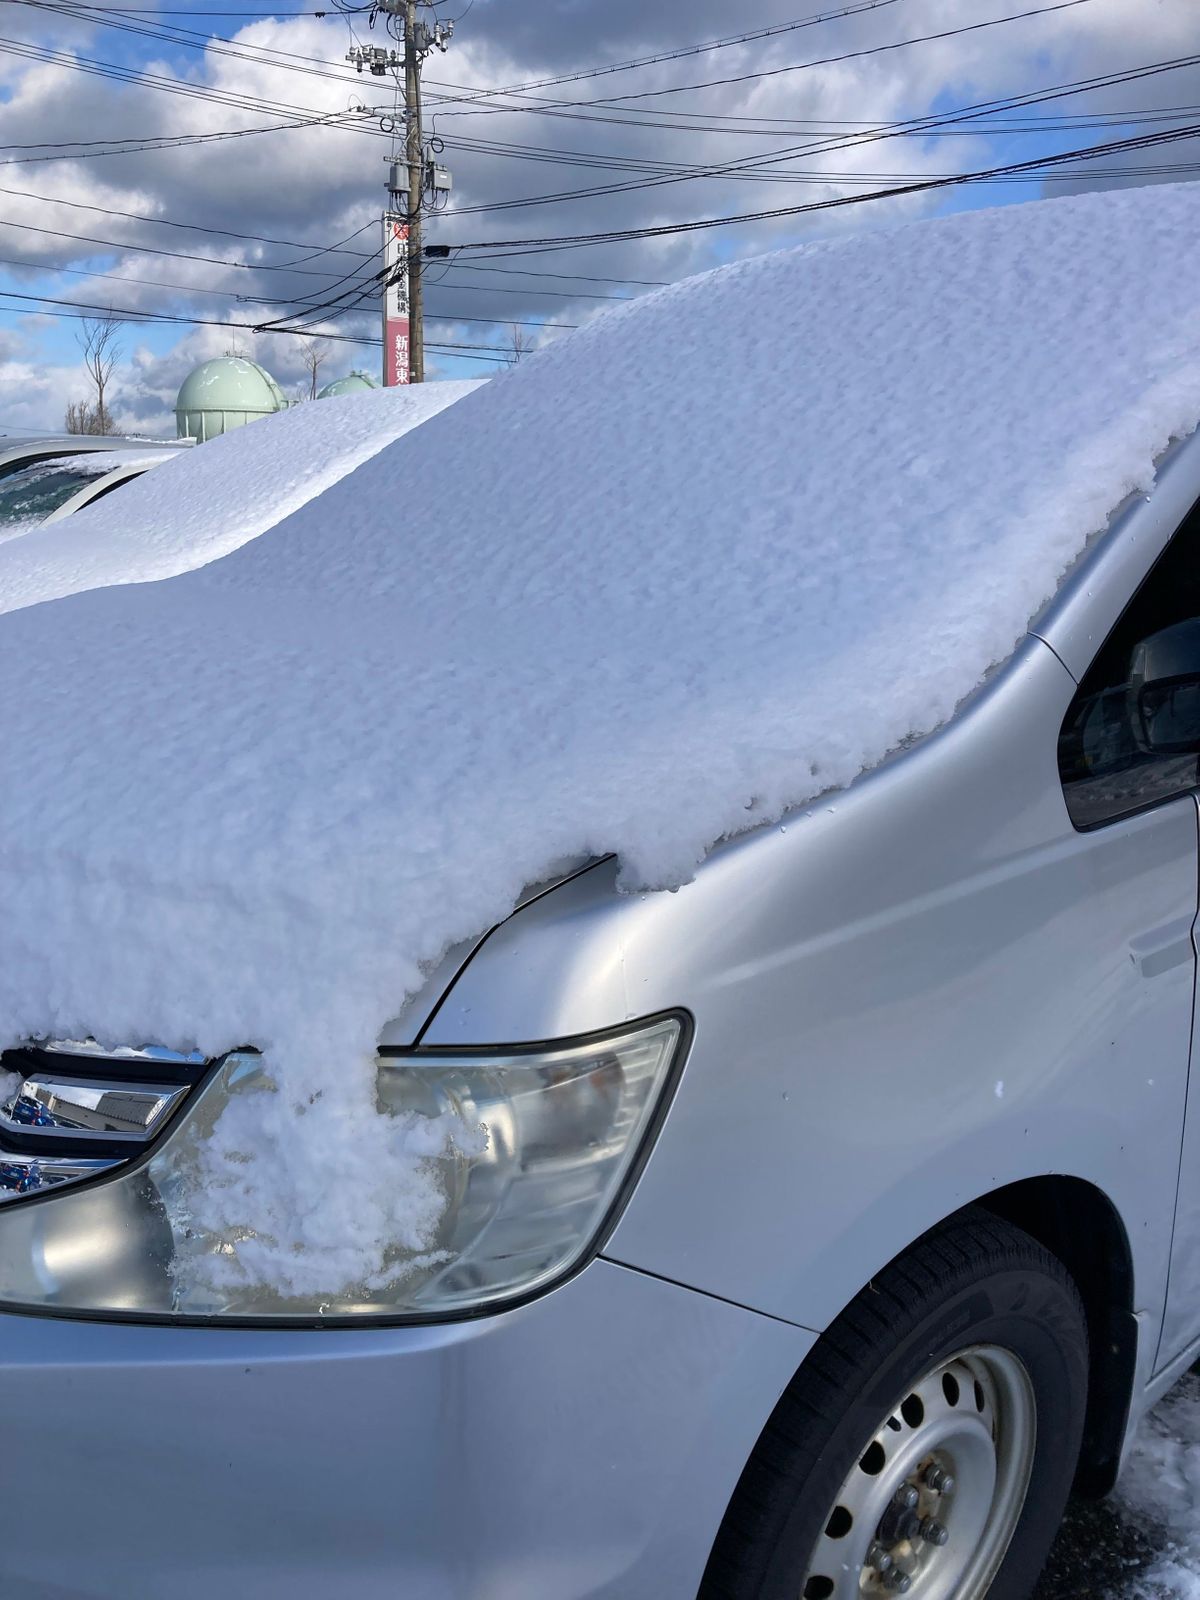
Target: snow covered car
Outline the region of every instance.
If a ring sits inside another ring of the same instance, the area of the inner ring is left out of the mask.
[[[93,441],[73,437],[28,441],[0,449],[0,541],[30,527],[63,519],[177,454],[183,445],[100,437]]]
[[[0,1587],[25,1595],[467,1600],[1025,1599],[1032,1591],[1070,1490],[1110,1489],[1138,1420],[1200,1349],[1200,1080],[1188,1070],[1194,1035],[1200,831],[1200,323],[1194,307],[1200,185],[1179,184],[971,213],[742,262],[622,308],[458,401],[242,548],[169,580],[89,589],[0,618],[0,1034],[9,1081],[0,1116],[0,1407],[11,1490],[53,1510],[52,1535],[4,1541]]]
[[[96,506],[85,516],[44,531],[34,543],[8,538],[59,504],[46,521],[57,522],[143,470],[90,480],[88,460],[71,458],[62,441],[45,440],[0,454],[0,613],[85,589],[171,576],[210,562],[263,533],[396,439],[477,387],[475,381],[463,380],[339,396],[320,406],[298,406],[205,442],[200,450],[190,438],[155,447],[165,458],[185,452],[168,475],[134,485],[115,502]],[[6,504],[21,521],[5,528]],[[75,490],[75,473],[87,486]],[[129,462],[145,460],[135,449]]]

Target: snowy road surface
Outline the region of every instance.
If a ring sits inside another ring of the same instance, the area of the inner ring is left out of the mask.
[[[1100,1504],[1073,1504],[1033,1600],[1200,1600],[1200,1377],[1189,1375],[1162,1400],[1142,1427],[1134,1453],[1113,1499]]]

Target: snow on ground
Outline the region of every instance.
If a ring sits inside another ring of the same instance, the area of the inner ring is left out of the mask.
[[[1200,1600],[1200,1380],[1191,1375],[1167,1394],[1141,1426],[1135,1448],[1118,1487],[1118,1506],[1150,1529],[1158,1555],[1140,1572],[1121,1587],[1130,1600],[1157,1600],[1161,1596],[1179,1600]]]
[[[1131,1456],[1114,1495],[1103,1503],[1072,1501],[1042,1578],[1031,1600],[1196,1600],[1200,1593],[1200,1379],[1189,1374],[1164,1397],[1141,1425]]]
[[[147,458],[154,471],[68,518],[45,528],[39,539],[0,550],[0,612],[83,590],[173,576],[219,558],[270,528],[397,438],[479,386],[479,380],[436,383],[344,396],[295,407],[179,453],[168,470],[156,454]],[[114,465],[135,464],[131,453],[117,457],[95,454],[54,461],[87,472],[104,472]]]
[[[230,1279],[322,1296],[387,1278],[390,1243],[421,1250],[443,1203],[424,1158],[441,1129],[375,1111],[373,1052],[379,1033],[442,950],[505,916],[524,887],[565,856],[615,851],[627,886],[679,885],[715,841],[853,778],[905,738],[935,728],[1013,645],[1085,541],[1133,487],[1150,488],[1156,454],[1200,420],[1200,309],[1194,291],[1200,186],[1182,183],[977,212],[741,262],[629,304],[557,343],[391,445],[258,540],[172,581],[83,593],[0,620],[0,928],[0,1043],[50,1034],[222,1049],[259,1044],[279,1091],[235,1098],[217,1124],[188,1201],[194,1238],[237,1240],[215,1263]],[[164,504],[161,538],[174,549],[179,517],[224,525],[230,506]],[[182,473],[190,458],[152,475],[146,491]]]

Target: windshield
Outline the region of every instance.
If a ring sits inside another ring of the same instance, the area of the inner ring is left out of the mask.
[[[92,458],[73,458],[69,463],[59,459],[35,462],[0,480],[0,539],[8,539],[45,520],[82,487],[113,468],[111,453],[98,452],[92,465]]]

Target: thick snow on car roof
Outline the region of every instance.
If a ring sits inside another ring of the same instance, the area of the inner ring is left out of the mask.
[[[178,453],[168,476],[148,475],[124,487],[119,497],[106,498],[41,531],[36,541],[0,549],[0,612],[83,590],[168,577],[209,563],[252,539],[325,490],[385,446],[477,387],[479,381],[454,381],[347,396],[330,403],[301,405]],[[134,463],[129,454],[77,458],[82,470],[98,472]],[[158,453],[148,463],[160,468]]]
[[[519,366],[395,443],[267,534],[202,570],[159,583],[80,594],[0,620],[0,720],[8,779],[0,787],[0,1040],[54,1035],[264,1050],[280,1092],[232,1100],[210,1140],[210,1170],[191,1198],[190,1227],[258,1231],[225,1267],[299,1291],[332,1292],[378,1275],[389,1238],[419,1240],[439,1211],[419,1129],[375,1112],[373,1050],[380,1030],[442,950],[506,915],[523,887],[564,856],[616,851],[628,885],[680,884],[713,842],[853,778],[906,738],[935,728],[1013,646],[1085,542],[1133,487],[1150,488],[1156,455],[1200,420],[1200,316],[1195,303],[1200,184],[1091,195],[947,218],[737,263],[620,308]]]

